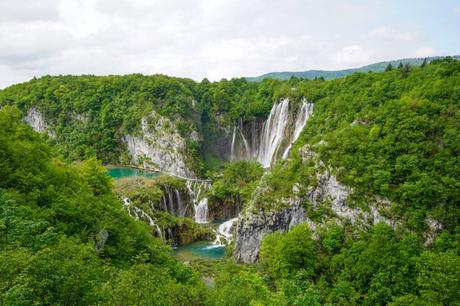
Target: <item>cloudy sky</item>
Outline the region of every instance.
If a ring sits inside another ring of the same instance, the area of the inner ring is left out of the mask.
[[[320,69],[340,69],[360,66],[377,61],[407,57],[460,54],[460,1],[439,0],[266,0],[12,0],[0,0],[0,88],[46,74],[123,74],[137,72],[148,74],[161,73],[200,80],[204,77],[214,80],[239,76],[253,76],[273,71]]]

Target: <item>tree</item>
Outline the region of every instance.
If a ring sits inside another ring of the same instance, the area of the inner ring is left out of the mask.
[[[427,59],[425,58],[422,63],[420,67],[422,67],[422,68],[426,66],[427,64]]]
[[[279,281],[287,278],[293,275],[300,269],[304,270],[304,275],[313,276],[315,272],[317,263],[316,258],[315,245],[311,237],[311,233],[308,224],[304,223],[295,227],[287,233],[283,234],[276,233],[272,235],[268,235],[262,242],[260,253],[260,260],[264,268],[275,281]]]
[[[407,63],[403,66],[402,71],[402,76],[403,78],[407,78],[410,70],[410,66],[409,63]]]
[[[387,72],[393,70],[393,67],[391,63],[389,63],[386,68],[385,71]]]
[[[398,69],[402,69],[403,67],[403,65],[401,61],[398,66]]]

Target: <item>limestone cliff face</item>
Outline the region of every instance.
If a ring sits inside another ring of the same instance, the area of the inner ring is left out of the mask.
[[[24,121],[32,127],[36,132],[43,133],[47,133],[49,137],[53,137],[55,136],[54,132],[50,129],[49,125],[47,124],[43,115],[39,110],[33,107],[29,109],[27,115],[24,119]]]
[[[146,168],[150,168],[183,177],[193,177],[194,174],[186,165],[185,151],[186,147],[185,139],[179,134],[175,125],[168,119],[153,112],[148,116],[144,117],[141,122],[141,132],[139,136],[129,135],[125,135],[122,139],[126,142],[128,151],[132,159],[133,164]]]
[[[296,225],[309,221],[305,214],[306,213],[303,207],[298,204],[293,204],[292,207],[276,212],[265,213],[261,211],[242,216],[241,215],[238,221],[237,226],[236,243],[234,253],[235,258],[238,262],[249,263],[253,263],[257,261],[259,256],[259,251],[262,240],[265,235],[271,233],[278,231],[284,232]]]
[[[394,227],[398,224],[396,221],[388,219],[382,216],[379,210],[386,207],[390,204],[388,201],[377,199],[370,204],[367,211],[357,208],[351,208],[348,204],[348,198],[352,191],[351,188],[345,186],[339,183],[334,175],[327,170],[318,171],[316,186],[311,186],[302,194],[296,186],[293,187],[293,198],[287,199],[288,207],[280,211],[254,211],[250,209],[242,214],[238,222],[236,244],[234,254],[237,261],[247,263],[253,263],[258,260],[260,245],[263,238],[266,234],[278,231],[284,232],[301,223],[308,223],[314,235],[316,229],[322,222],[314,221],[308,218],[306,208],[314,210],[320,205],[328,205],[332,214],[327,216],[328,221],[333,221],[339,224],[345,222],[349,222],[357,227],[364,228],[378,222],[384,222]],[[304,147],[303,149],[307,151],[302,154],[302,148],[300,154],[306,159],[314,157],[314,153]]]

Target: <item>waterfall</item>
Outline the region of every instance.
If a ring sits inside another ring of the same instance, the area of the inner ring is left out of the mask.
[[[259,148],[258,160],[264,168],[270,167],[273,159],[280,145],[284,135],[289,113],[289,99],[285,99],[280,103],[274,105],[267,120],[264,124],[262,131],[262,135]]]
[[[194,206],[195,213],[194,218],[195,216],[195,222],[200,223],[207,223],[208,207],[208,199],[201,195],[203,190],[209,188],[209,184],[205,182],[191,181],[190,180],[185,183],[189,192],[190,197]]]
[[[233,128],[231,148],[231,161],[242,159],[251,159],[259,161],[264,168],[269,168],[276,159],[280,157],[286,159],[294,142],[298,139],[306,123],[313,113],[313,104],[309,103],[304,99],[298,109],[294,107],[295,112],[290,110],[289,100],[286,98],[273,105],[268,118],[263,124],[260,129],[256,127],[256,119],[252,117],[250,129],[244,128],[242,119],[240,118]]]
[[[238,130],[241,137],[242,138],[246,153],[246,157],[247,159],[251,158],[251,150],[249,146],[249,144],[243,132],[244,131],[243,127],[243,123],[241,118],[240,117],[239,122]]]
[[[146,220],[149,224],[152,227],[156,229],[158,237],[164,241],[165,239],[163,232],[160,227],[156,224],[152,217],[149,215],[143,210],[136,206],[132,205],[132,204],[129,198],[125,197],[122,198],[123,206],[127,211],[130,216],[135,218],[137,220]]]
[[[234,151],[235,147],[236,133],[236,126],[234,126],[233,130],[231,146],[231,152],[230,161],[234,161],[235,160]]]
[[[175,242],[175,237],[171,229],[172,228],[168,228],[166,234],[167,232],[167,239],[171,245],[172,247],[176,247],[177,245],[176,240]]]
[[[197,203],[199,204],[195,206],[195,221],[198,223],[207,223],[208,205],[208,199],[206,198],[204,198]]]
[[[167,186],[166,185],[168,195],[169,203],[170,210],[169,211],[170,213],[176,215],[174,206],[173,197],[172,193],[169,187]]]
[[[257,157],[257,153],[256,140],[257,137],[256,132],[256,119],[257,118],[253,117],[251,123],[251,137],[252,155],[253,156],[249,157],[253,159]]]
[[[183,203],[180,193],[181,192],[177,189],[175,189],[176,196],[178,209],[178,216],[181,217],[185,217],[185,216],[187,209],[188,205],[187,204],[184,208]]]
[[[219,225],[219,226],[216,233],[216,238],[212,245],[214,245],[218,246],[227,245],[231,243],[233,237],[232,232],[233,224],[239,219],[237,218],[233,218],[231,219],[226,221]],[[222,238],[226,239],[225,240],[224,244],[222,244]]]
[[[284,152],[282,156],[282,159],[286,159],[288,155],[293,143],[297,140],[301,133],[308,120],[312,114],[313,112],[313,104],[305,101],[303,101],[302,104],[301,108],[298,114],[297,115],[294,132],[289,145]]]

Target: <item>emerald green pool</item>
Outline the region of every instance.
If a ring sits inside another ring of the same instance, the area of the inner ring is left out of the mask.
[[[185,261],[193,259],[219,259],[225,256],[225,248],[222,246],[217,246],[213,245],[208,241],[200,241],[181,246],[175,248],[174,253],[177,258],[182,261]]]
[[[153,178],[157,177],[161,175],[161,173],[159,172],[148,171],[140,169],[127,167],[112,167],[114,168],[109,168],[107,171],[107,175],[113,178],[117,179],[131,177],[136,177],[141,176],[149,178]]]

